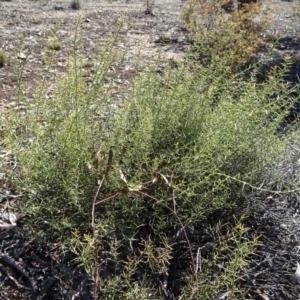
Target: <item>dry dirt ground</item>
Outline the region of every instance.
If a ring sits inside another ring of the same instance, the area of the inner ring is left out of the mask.
[[[13,99],[13,94],[16,89],[17,81],[14,70],[18,64],[18,62],[28,56],[28,60],[23,77],[23,81],[26,91],[30,92],[35,80],[40,78],[46,68],[47,61],[47,43],[52,39],[54,30],[62,49],[56,56],[56,63],[52,69],[52,73],[64,71],[67,62],[67,58],[73,48],[74,30],[79,15],[82,19],[78,42],[83,47],[82,56],[91,65],[96,61],[99,47],[104,44],[107,39],[116,33],[121,16],[126,16],[126,20],[121,32],[118,42],[119,53],[125,55],[123,67],[119,68],[115,79],[116,85],[126,85],[136,73],[134,66],[137,61],[152,62],[156,59],[178,60],[181,56],[186,43],[180,20],[180,13],[182,4],[180,0],[175,1],[169,0],[156,2],[154,9],[154,15],[144,13],[146,7],[144,1],[132,0],[127,3],[123,1],[82,1],[82,9],[78,11],[69,8],[69,1],[19,1],[15,0],[11,2],[2,2],[0,12],[0,48],[6,52],[9,60],[9,64],[0,70],[0,103],[4,105]],[[170,37],[170,42],[163,46],[156,42],[162,34]],[[22,46],[22,53],[15,52]]]
[[[26,96],[31,97],[37,80],[41,79],[47,66],[47,46],[55,31],[58,40],[61,44],[61,50],[57,52],[55,63],[50,71],[54,74],[62,72],[66,69],[67,59],[73,48],[74,30],[79,14],[81,19],[79,42],[82,46],[82,59],[88,62],[87,83],[98,54],[98,46],[104,44],[106,39],[114,35],[121,16],[127,16],[118,41],[118,46],[124,62],[118,67],[113,75],[115,84],[115,101],[122,101],[122,90],[127,88],[134,77],[144,65],[155,63],[157,68],[162,68],[164,64],[181,59],[188,45],[180,20],[181,9],[185,2],[180,0],[156,0],[153,9],[153,14],[145,14],[145,2],[137,0],[101,1],[92,0],[82,1],[82,9],[78,11],[69,9],[69,1],[45,1],[13,0],[0,2],[0,49],[8,55],[8,64],[0,69],[0,111],[9,105],[13,107],[18,85],[17,66],[27,59],[22,78]],[[248,213],[250,217],[246,221],[251,231],[261,235],[262,246],[258,248],[249,266],[243,270],[246,279],[241,288],[248,290],[248,299],[300,299],[300,285],[294,274],[300,258],[299,250],[300,244],[300,217],[298,213],[299,202],[296,194],[285,198],[261,193],[249,196]],[[0,229],[0,299],[91,299],[90,283],[84,271],[78,266],[70,264],[70,259],[57,254],[55,244],[38,245],[28,237],[22,238],[15,236],[14,230]],[[281,36],[274,55],[274,62],[287,52],[296,57],[300,50],[300,19],[299,2],[285,2],[277,0],[270,2],[273,9],[272,16],[275,25],[266,34]],[[293,151],[293,158],[277,170],[280,177],[289,176],[299,170],[300,148],[296,144],[288,151]],[[190,234],[190,238],[196,249],[201,248],[209,239],[203,229],[206,225],[202,223],[198,230]],[[10,198],[0,176],[0,201],[3,205]],[[173,283],[169,282],[168,300],[176,298],[176,287],[174,283],[178,278],[173,277]],[[171,38],[167,44],[162,45],[156,42],[162,34]],[[299,73],[299,65],[295,63],[291,77],[293,81]]]

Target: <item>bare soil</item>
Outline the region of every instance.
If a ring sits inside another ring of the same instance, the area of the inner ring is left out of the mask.
[[[127,88],[142,66],[155,63],[157,68],[161,68],[165,63],[181,60],[188,45],[180,20],[181,9],[185,2],[180,0],[156,0],[152,13],[146,14],[145,2],[136,0],[101,1],[91,0],[82,2],[82,8],[77,11],[69,8],[69,1],[46,1],[14,0],[0,2],[0,49],[8,55],[8,64],[0,69],[0,110],[15,104],[18,81],[16,66],[26,58],[27,62],[22,77],[22,81],[27,96],[31,97],[34,91],[36,81],[40,80],[45,71],[47,63],[47,46],[57,28],[57,37],[61,45],[61,50],[57,52],[55,63],[51,70],[54,75],[66,71],[68,57],[73,49],[74,31],[79,16],[81,20],[79,42],[82,46],[82,58],[91,64],[88,74],[93,72],[93,63],[97,58],[99,45],[103,45],[107,39],[115,34],[121,15],[127,18],[118,41],[118,48],[124,56],[124,63],[118,67],[113,75],[115,82],[115,101],[122,101],[122,90]],[[242,270],[246,279],[240,287],[248,291],[247,298],[252,299],[300,299],[300,286],[295,274],[297,264],[300,260],[300,229],[299,201],[297,193],[286,198],[261,193],[249,196],[247,210],[249,217],[245,224],[249,226],[249,232],[261,235],[262,246],[258,248],[248,267]],[[91,299],[91,284],[86,273],[79,266],[70,263],[71,257],[64,257],[57,253],[55,244],[38,245],[28,237],[20,237],[15,230],[0,229],[0,299],[54,299],[58,297],[65,299]],[[287,52],[295,58],[294,68],[290,76],[293,81],[299,72],[298,56],[300,62],[300,20],[299,1],[289,2],[275,0],[270,2],[274,24],[266,34],[280,37],[273,57],[276,64]],[[213,246],[213,239],[205,234],[208,223],[199,225],[197,230],[188,234],[194,249],[202,249],[207,252],[208,239]],[[276,169],[282,177],[299,171],[300,146],[294,145],[292,159]],[[169,291],[165,295],[166,300],[177,298],[182,283],[175,273],[184,274],[185,270],[177,270],[175,261],[168,284]],[[7,196],[11,193],[3,183],[0,175],[0,202],[3,207],[11,198]],[[166,44],[157,43],[162,34],[170,38]],[[3,222],[8,222],[2,210],[0,216]],[[219,214],[212,222],[216,222],[223,215]],[[180,254],[184,249],[177,249]]]
[[[69,8],[70,1],[49,1],[45,3],[41,1],[23,1],[1,2],[0,17],[0,28],[1,32],[0,47],[7,54],[9,62],[5,67],[0,69],[0,102],[3,106],[13,100],[17,85],[17,81],[15,69],[19,62],[27,56],[27,62],[23,77],[23,83],[30,95],[35,81],[41,77],[47,66],[47,45],[53,36],[53,31],[57,32],[57,37],[61,47],[56,56],[56,62],[51,71],[58,73],[64,71],[67,63],[67,59],[73,49],[74,35],[77,19],[81,17],[81,23],[78,44],[82,46],[82,57],[92,65],[97,59],[97,53],[99,53],[99,47],[105,43],[107,39],[115,34],[121,17],[125,15],[126,19],[118,41],[118,48],[125,56],[125,62],[122,68],[117,69],[116,80],[116,85],[128,84],[135,75],[137,71],[134,66],[137,61],[150,62],[168,60],[178,60],[182,55],[186,43],[183,30],[180,21],[180,10],[183,2],[170,0],[162,1],[157,1],[152,14],[145,14],[145,2],[133,0],[127,3],[123,1],[87,1],[82,3],[82,10],[73,10]],[[162,34],[169,37],[170,41],[164,45],[156,42]],[[21,48],[21,53],[16,52]]]

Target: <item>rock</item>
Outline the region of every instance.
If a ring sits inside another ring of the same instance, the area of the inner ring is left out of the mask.
[[[60,5],[57,5],[53,8],[56,10],[57,10],[61,11],[65,9],[64,7]]]

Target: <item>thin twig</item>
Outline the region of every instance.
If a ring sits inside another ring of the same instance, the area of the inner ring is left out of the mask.
[[[101,180],[100,180],[98,184],[98,188],[93,200],[91,218],[91,224],[92,232],[94,243],[94,260],[95,262],[94,273],[93,275],[95,287],[94,288],[94,300],[96,300],[98,299],[97,292],[97,285],[99,273],[98,254],[98,246],[97,235],[95,227],[95,209],[96,201],[98,197],[101,187],[105,177],[103,176]]]
[[[173,198],[173,209],[176,214],[176,206],[175,193],[173,188],[172,192]]]
[[[117,191],[103,198],[99,201],[94,204],[96,205],[101,204],[109,200],[114,198],[120,194],[124,193],[125,195],[125,192],[121,190],[119,191]]]
[[[280,195],[292,193],[299,191],[300,191],[300,188],[299,188],[292,190],[283,191],[269,190],[271,189],[257,187],[253,185],[248,182],[241,180],[240,180],[235,177],[229,176],[229,175],[217,172],[216,173],[217,175],[225,177],[227,179],[238,182],[239,183],[243,184],[243,188],[245,186],[247,186],[255,190],[263,192],[267,192]]]
[[[199,272],[203,271],[201,269],[201,254],[200,247],[198,247],[196,259],[196,272],[200,271]]]

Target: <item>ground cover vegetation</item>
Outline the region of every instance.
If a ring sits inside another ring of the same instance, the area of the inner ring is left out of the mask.
[[[279,134],[280,126],[298,99],[297,86],[291,87],[283,80],[291,60],[287,56],[282,67],[274,68],[264,82],[256,82],[260,64],[245,66],[263,43],[261,34],[269,24],[267,17],[256,23],[252,20],[260,10],[258,5],[245,6],[245,10],[226,15],[222,8],[223,2],[191,0],[184,6],[182,18],[192,45],[181,63],[167,65],[161,72],[156,72],[156,64],[148,64],[135,78],[130,89],[123,93],[123,104],[117,107],[113,102],[111,78],[117,65],[122,63],[122,54],[117,48],[118,32],[99,49],[97,67],[90,84],[85,83],[79,42],[81,18],[74,27],[74,42],[68,58],[68,70],[58,77],[47,71],[37,83],[33,99],[25,97],[21,77],[27,61],[21,61],[16,68],[18,83],[17,109],[7,110],[2,116],[2,134],[6,148],[14,154],[15,164],[4,160],[6,180],[23,196],[14,207],[26,220],[26,232],[31,234],[41,243],[51,240],[59,243],[62,252],[73,252],[76,262],[83,265],[93,283],[91,289],[94,299],[160,299],[176,297],[180,299],[215,299],[220,296],[229,299],[247,299],[247,294],[241,270],[259,242],[259,237],[245,234],[249,231],[243,224],[241,201],[243,194],[254,189],[263,190],[261,174],[280,157],[280,153],[294,136],[297,127],[292,127],[283,134]],[[210,230],[218,245],[203,255],[202,248],[194,249],[189,241],[189,235],[195,226],[218,212],[225,218]],[[180,263],[172,261],[179,243],[183,243],[186,252],[183,257],[186,264],[182,269],[179,291],[175,291],[175,284],[170,272],[171,265]],[[53,34],[52,44],[46,44],[48,71],[54,62],[59,42]],[[50,83],[55,87],[50,96],[46,89]],[[118,33],[127,19],[120,19]]]

